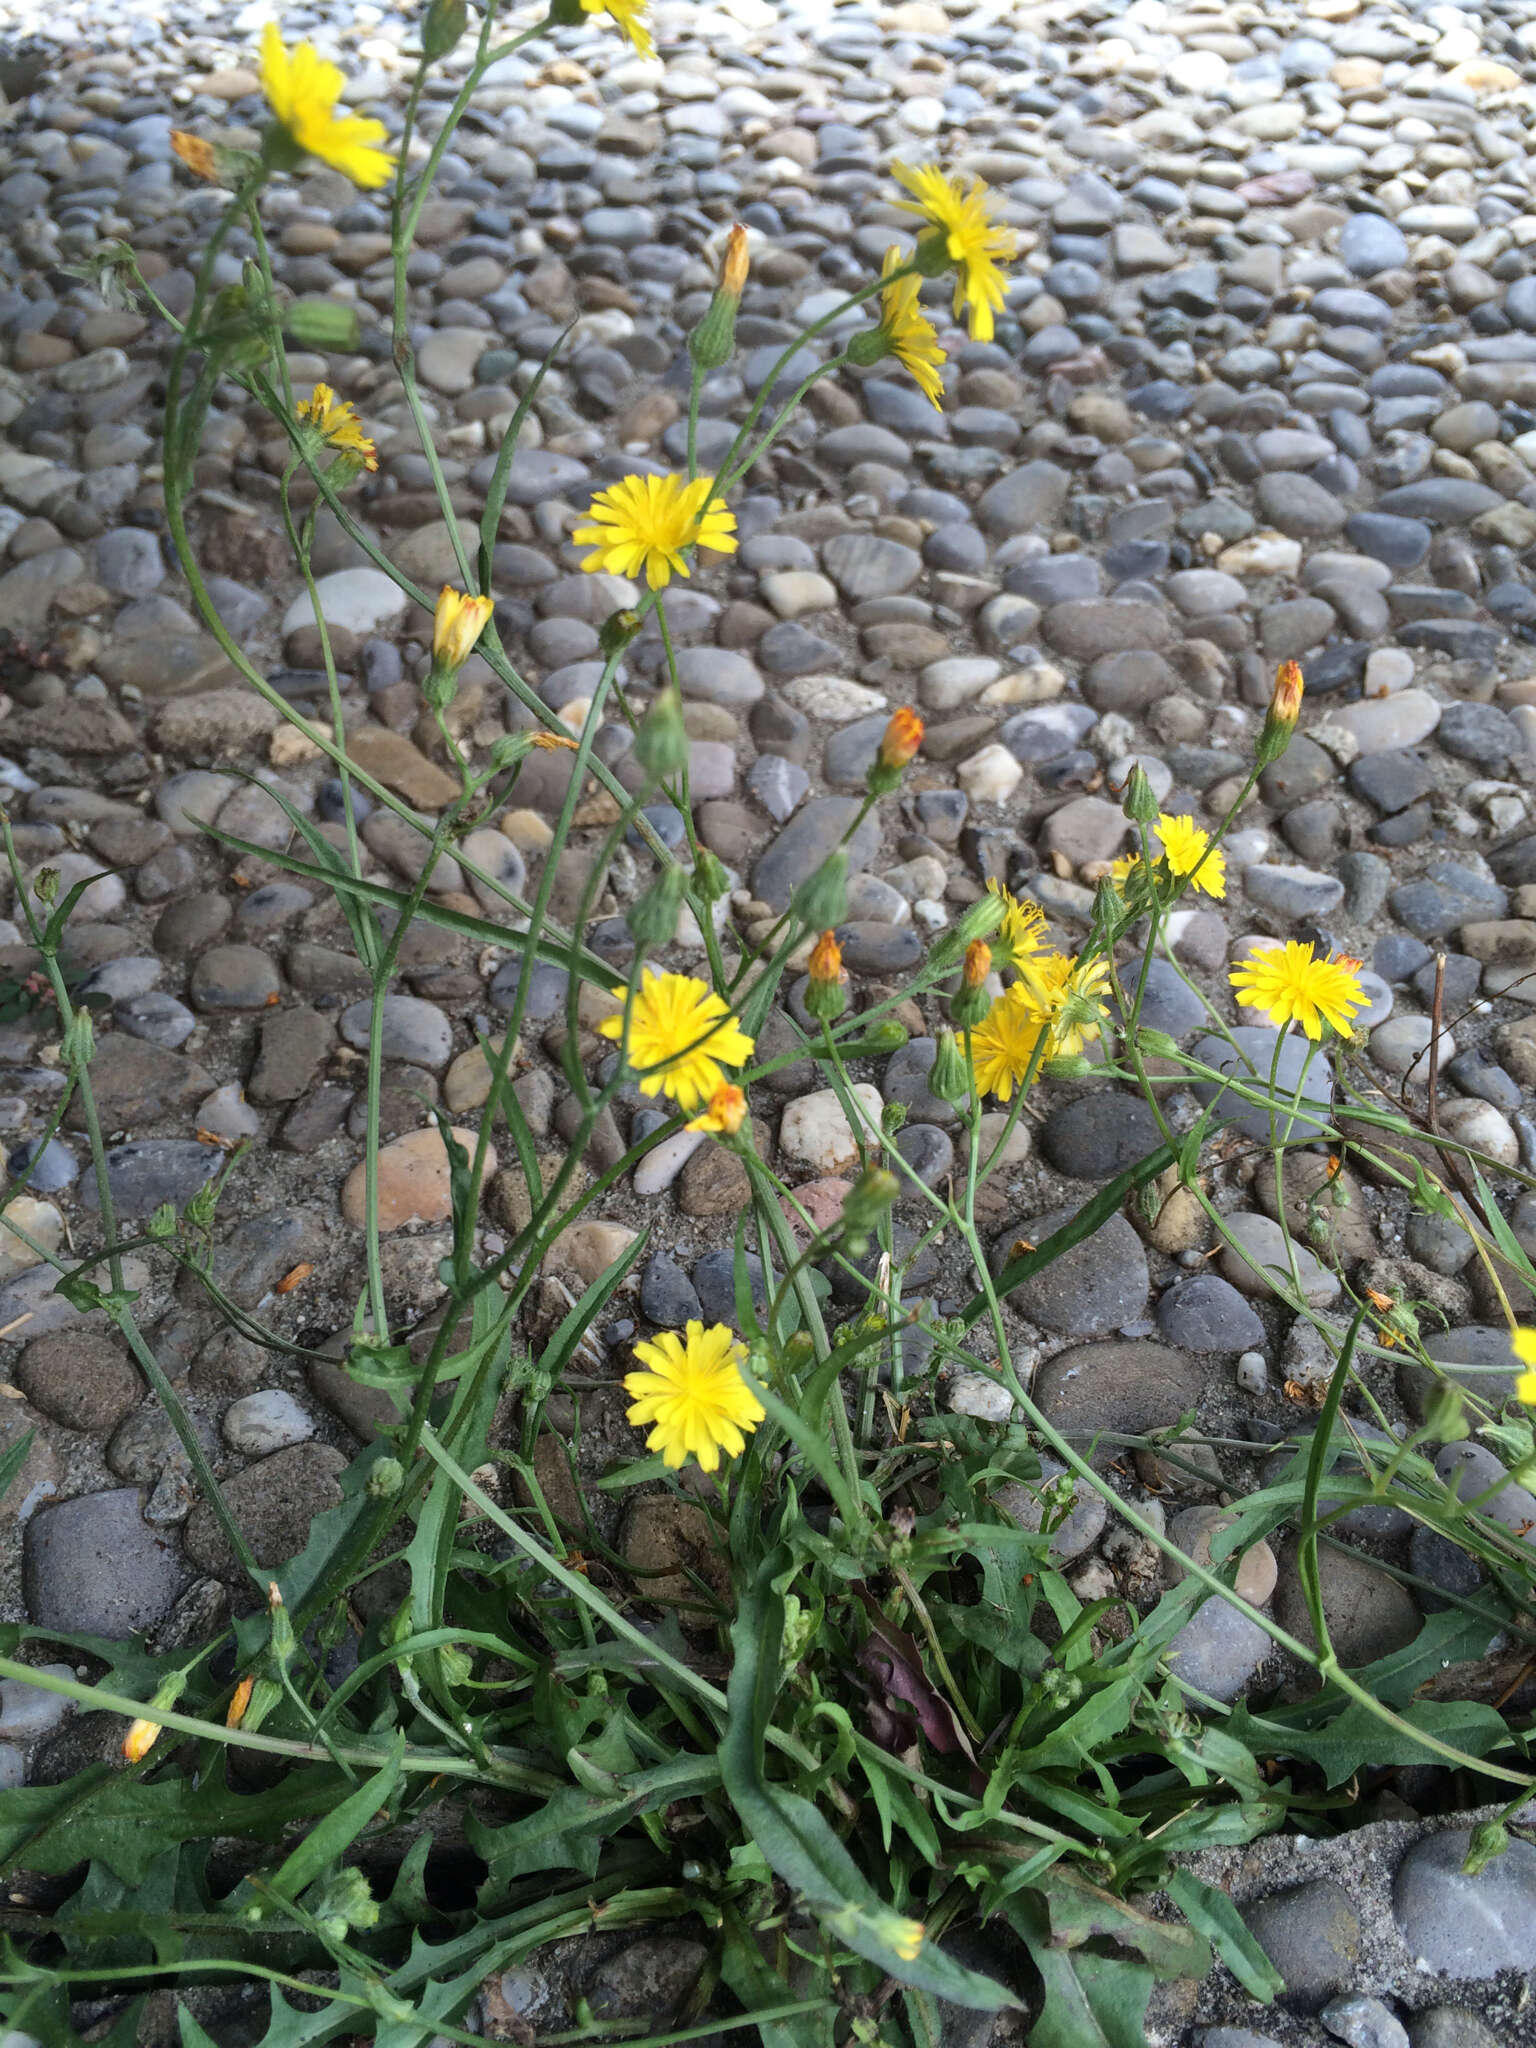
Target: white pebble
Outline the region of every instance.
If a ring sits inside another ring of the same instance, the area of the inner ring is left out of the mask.
[[[949,1382],[946,1392],[948,1408],[953,1412],[996,1423],[1005,1423],[1011,1420],[1014,1410],[1013,1399],[1006,1389],[979,1373],[962,1373]]]
[[[1237,1361],[1236,1380],[1240,1389],[1253,1395],[1262,1395],[1268,1391],[1268,1366],[1262,1353],[1251,1351],[1242,1354]]]

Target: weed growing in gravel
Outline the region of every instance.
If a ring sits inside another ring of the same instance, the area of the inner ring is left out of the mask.
[[[1279,1979],[1227,1899],[1178,1867],[1180,1851],[1345,1824],[1367,1766],[1441,1762],[1493,1797],[1525,1797],[1524,1739],[1476,1689],[1491,1649],[1530,1669],[1532,1555],[1498,1511],[1505,1490],[1532,1481],[1534,1370],[1479,1395],[1432,1364],[1411,1302],[1360,1292],[1339,1324],[1311,1308],[1301,1261],[1338,1264],[1330,1231],[1350,1159],[1468,1231],[1495,1290],[1536,1283],[1480,1158],[1380,1088],[1353,1055],[1358,963],[1261,948],[1232,977],[1239,1004],[1303,1035],[1275,1034],[1266,1070],[1214,1009],[1203,1055],[1142,1024],[1149,977],[1184,898],[1224,893],[1223,824],[1163,814],[1139,769],[1122,794],[1138,851],[1099,877],[1086,934],[1063,942],[1036,906],[995,887],[938,936],[905,987],[855,1011],[840,953],[851,851],[867,818],[897,802],[924,735],[913,711],[894,712],[837,844],[778,915],[750,911],[693,827],[686,732],[664,593],[735,542],[731,498],[814,381],[892,356],[936,402],[943,351],[921,305],[930,281],[986,336],[1013,248],[982,187],[898,165],[917,239],[812,332],[871,314],[764,424],[776,371],[712,475],[694,457],[703,379],[731,358],[747,240],[731,236],[715,298],[693,335],[686,474],[634,473],[601,492],[571,536],[592,572],[636,580],[602,631],[603,669],[580,713],[550,711],[502,646],[493,569],[510,467],[538,377],[506,423],[474,546],[463,542],[406,333],[406,260],[436,169],[485,72],[548,25],[500,40],[487,13],[450,112],[429,138],[417,128],[423,82],[467,32],[463,5],[433,0],[398,153],[386,156],[382,124],[338,113],[341,74],[269,29],[261,65],[275,119],[255,156],[180,139],[182,161],[231,190],[183,322],[122,261],[111,267],[172,332],[163,436],[166,516],[194,600],[243,678],[341,778],[339,827],[290,809],[287,850],[227,844],[336,897],[371,987],[360,1295],[345,1370],[391,1414],[296,1558],[262,1566],[137,1318],[126,1255],[170,1262],[258,1343],[310,1355],[223,1298],[210,1260],[214,1229],[240,1193],[240,1159],[187,1206],[120,1234],[92,1083],[93,1020],[60,966],[60,938],[85,883],[18,889],[59,1024],[63,1089],[47,1137],[77,1105],[93,1155],[102,1239],[80,1259],[35,1242],[67,1301],[116,1327],[165,1410],[248,1583],[224,1632],[171,1649],[10,1627],[0,1669],[122,1718],[121,1762],[0,1796],[8,1895],[0,2011],[23,2035],[131,2040],[147,1993],[175,1990],[184,2048],[231,2035],[278,2044],[531,2037],[500,2000],[501,1973],[561,1939],[686,1923],[707,1959],[660,2029],[577,2013],[550,2042],[644,2034],[648,2046],[754,2028],[770,2048],[938,2040],[950,2004],[1021,2015],[1050,2048],[1137,2043],[1154,1979],[1201,1974],[1215,1949],[1261,2001]],[[1154,1436],[1064,1433],[1035,1398],[1009,1298],[1126,1211],[1152,1240],[1172,1204],[1314,1327],[1332,1362],[1311,1427],[1287,1446],[1230,1444],[1277,1463],[1191,1547],[1170,1537],[1157,1498],[1124,1487],[1126,1452],[1176,1475],[1209,1449],[1188,1415]],[[350,310],[280,298],[265,254],[258,195],[307,153],[392,193],[398,389],[458,554],[458,582],[433,593],[402,576],[348,509],[381,432],[326,383],[294,392],[284,342],[347,356]],[[508,954],[522,970],[476,1129],[437,1120],[453,1227],[430,1314],[404,1313],[388,1282],[379,1194],[384,1008],[406,934],[433,925]],[[686,1129],[724,1148],[739,1171],[733,1323],[693,1321],[636,1342],[623,1381],[636,1438],[595,1476],[579,1455],[598,1330],[651,1240],[641,1233],[575,1297],[553,1285],[560,1245],[638,1165]],[[303,719],[227,634],[198,571],[194,465],[208,409],[229,384],[265,407],[290,448],[281,513],[313,606],[332,717]],[[312,551],[321,507],[433,624],[423,695],[460,790],[425,818],[352,757]],[[1041,1242],[989,1241],[1012,1143],[1040,1088],[1092,1077],[1136,1089],[1161,1141]],[[1443,1598],[1413,1644],[1364,1670],[1345,1670],[1331,1643],[1323,1567],[1341,1517],[1386,1500],[1478,1561],[1478,1590]],[[905,1042],[912,1002],[937,1028],[927,1087],[959,1121],[961,1166],[931,1186],[902,1153],[900,1107],[873,1108],[860,1078]],[[796,1189],[753,1120],[772,1073],[812,1061],[850,1166],[841,1189]],[[531,896],[474,860],[467,837],[507,804],[533,748],[570,756],[568,790]],[[550,1174],[514,1087],[536,963],[569,977],[560,1065],[577,1111]],[[1212,1199],[1209,1168],[1246,1141],[1274,1170],[1283,1256],[1267,1268]],[[1131,1532],[1146,1597],[1069,1580],[1055,1537],[1095,1497]],[[1289,1681],[1238,1704],[1199,1683],[1212,1613],[1239,1615]],[[1238,1581],[1254,1545],[1290,1529],[1308,1628],[1286,1629]],[[419,879],[406,891],[375,879],[356,828],[359,791],[420,839]],[[450,715],[472,651],[502,683],[515,730],[477,755]],[[599,878],[628,838],[650,863],[625,912],[631,944],[594,948]],[[611,1507],[658,1502],[679,1542],[649,1574],[611,1544]],[[495,1134],[521,1179],[521,1223],[493,1250],[479,1224]],[[637,1100],[663,1115],[586,1185],[577,1169],[601,1118]],[[1432,1453],[1475,1432],[1500,1460],[1494,1485],[1462,1501]],[[943,1315],[912,1276],[938,1244],[964,1249],[973,1290]],[[1301,708],[1300,674],[1283,671],[1248,782],[1284,750]],[[1404,1359],[1425,1376],[1424,1424],[1400,1429],[1382,1373]],[[666,672],[647,702],[621,681],[626,649],[658,633]],[[561,853],[590,855],[573,914],[551,909]],[[496,911],[474,915],[433,883],[449,856]],[[636,43],[649,36],[632,0],[580,0]],[[238,225],[255,246],[237,284],[218,284],[220,251]],[[1192,1082],[1205,1105],[1192,1124],[1170,1122],[1164,1102]],[[671,803],[686,839],[669,848],[646,807]],[[64,1648],[89,1678],[31,1672]],[[765,1024],[788,1009],[788,1049],[765,1050]],[[1518,1361],[1536,1367],[1536,1336],[1510,1321]]]

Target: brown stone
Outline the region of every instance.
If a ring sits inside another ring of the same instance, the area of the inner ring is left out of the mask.
[[[89,1071],[102,1126],[109,1132],[129,1128],[141,1136],[146,1128],[192,1108],[215,1086],[213,1076],[194,1059],[122,1033],[109,1033],[99,1040]],[[79,1097],[74,1098],[65,1117],[67,1128],[77,1131],[86,1128]]]
[[[751,1185],[745,1165],[737,1154],[711,1140],[701,1145],[686,1162],[679,1180],[679,1204],[684,1214],[698,1218],[734,1215],[746,1209],[751,1201]],[[767,1149],[765,1132],[759,1143],[760,1152]]]
[[[15,1368],[16,1383],[41,1412],[72,1430],[110,1433],[141,1398],[144,1390],[140,1375],[123,1346],[103,1330],[90,1326],[43,1335],[26,1346]]]
[[[454,799],[461,789],[458,780],[425,758],[409,740],[385,727],[365,726],[348,735],[348,755],[362,769],[420,810],[435,812]]]
[[[633,1497],[625,1514],[620,1547],[641,1599],[679,1609],[684,1625],[703,1626],[712,1618],[712,1610],[689,1576],[690,1572],[723,1602],[730,1596],[729,1566],[712,1521],[703,1507],[662,1494]]]
[[[223,1484],[224,1499],[259,1565],[278,1567],[300,1552],[308,1540],[313,1517],[341,1503],[340,1475],[347,1461],[332,1445],[308,1443],[282,1450],[251,1465]],[[197,1568],[235,1581],[245,1574],[209,1504],[199,1501],[188,1520],[183,1543],[188,1556]]]
[[[438,1224],[448,1220],[452,1212],[448,1153],[436,1126],[410,1132],[380,1147],[378,1158],[378,1206],[380,1231],[393,1232],[410,1223]],[[352,1227],[362,1228],[365,1218],[366,1169],[361,1161],[348,1176],[341,1193],[341,1214]],[[472,1130],[454,1126],[453,1136],[473,1158],[478,1135]],[[498,1162],[494,1149],[487,1150],[486,1179],[495,1174]]]
[[[1320,1254],[1349,1258],[1374,1257],[1379,1246],[1359,1181],[1346,1168],[1329,1181],[1330,1160],[1322,1154],[1304,1152],[1292,1147],[1285,1154],[1283,1182],[1278,1184],[1275,1159],[1267,1155],[1261,1162],[1254,1178],[1254,1191],[1261,1210],[1276,1221],[1280,1220],[1279,1190],[1283,1186],[1286,1222],[1298,1243]],[[1322,1225],[1322,1235],[1314,1233],[1314,1224]]]

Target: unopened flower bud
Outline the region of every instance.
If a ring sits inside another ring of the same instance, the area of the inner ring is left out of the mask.
[[[674,863],[661,869],[653,883],[631,904],[625,914],[625,920],[638,946],[643,949],[670,945],[675,938],[687,884],[686,872]]]
[[[1041,1067],[1042,1076],[1054,1080],[1078,1080],[1087,1078],[1099,1071],[1095,1063],[1082,1054],[1059,1056],[1046,1060]]]
[[[379,1460],[370,1471],[367,1483],[367,1490],[371,1499],[380,1500],[392,1498],[400,1492],[404,1479],[404,1469],[399,1460],[391,1457],[386,1457]]]
[[[848,857],[845,849],[838,847],[794,893],[791,904],[792,913],[804,925],[817,930],[833,927],[843,921],[846,911]]]
[[[952,1104],[958,1104],[969,1100],[972,1092],[972,1077],[968,1064],[952,1030],[942,1030],[938,1036],[933,1064],[928,1079],[929,1092]]]
[[[1475,1877],[1488,1863],[1506,1852],[1510,1843],[1510,1837],[1503,1823],[1497,1819],[1481,1822],[1472,1829],[1465,1858],[1461,1867],[1464,1874]]]
[[[1427,1404],[1424,1420],[1426,1432],[1431,1439],[1444,1443],[1460,1441],[1468,1436],[1469,1430],[1465,1417],[1463,1396],[1460,1389],[1448,1383],[1441,1383],[1434,1390]]]
[[[736,317],[749,269],[748,233],[744,226],[737,222],[730,231],[718,286],[705,313],[689,338],[689,351],[693,362],[701,370],[708,371],[723,367],[734,351]]]
[[[1143,1028],[1138,1031],[1138,1046],[1144,1056],[1172,1059],[1178,1058],[1179,1050],[1177,1041],[1167,1033],[1159,1030]]]
[[[668,686],[658,694],[636,730],[634,749],[636,757],[653,781],[658,781],[681,772],[689,762],[689,744],[680,694],[675,686]]]
[[[876,759],[868,771],[867,786],[873,795],[887,794],[898,786],[902,773],[918,752],[924,736],[924,721],[909,707],[902,706],[893,713],[882,737]]]
[[[122,1743],[122,1753],[127,1762],[138,1763],[149,1753],[160,1735],[162,1724],[151,1715],[134,1719]],[[186,1685],[189,1674],[184,1670],[178,1670],[166,1678],[157,1689],[150,1703],[151,1708],[173,1708]]]
[[[954,1022],[963,1027],[972,1027],[981,1022],[990,1007],[990,999],[984,987],[993,963],[991,949],[983,940],[975,940],[968,947],[964,957],[961,986],[949,1005]]]
[[[1136,823],[1154,823],[1159,815],[1159,804],[1147,774],[1138,762],[1133,766],[1127,779],[1122,809],[1125,816]]]
[[[731,887],[731,876],[719,857],[708,848],[701,848],[696,857],[692,873],[692,894],[704,905],[712,904],[728,894]]]
[[[900,1192],[900,1185],[895,1176],[884,1168],[867,1167],[844,1199],[841,1220],[846,1229],[867,1232],[891,1206]]]
[[[843,1015],[848,1001],[847,977],[842,962],[841,952],[833,929],[823,931],[813,949],[808,966],[808,982],[804,1001],[807,1012],[820,1022],[831,1024]]]
[[[1281,756],[1287,747],[1299,717],[1304,691],[1304,679],[1300,664],[1293,659],[1280,663],[1272,696],[1258,744],[1257,753],[1260,766],[1267,765]]]
[[[495,608],[491,597],[464,594],[444,584],[435,609],[431,668],[423,686],[429,704],[441,710],[452,699],[458,672],[466,662]]]
[[[599,650],[605,659],[611,659],[622,652],[640,629],[641,621],[639,614],[631,607],[609,614],[599,629]]]
[[[428,60],[435,61],[450,53],[463,36],[467,23],[467,8],[464,0],[431,0],[422,19],[422,52]]]
[[[225,1725],[232,1729],[240,1728],[250,1704],[256,1682],[254,1674],[247,1674],[238,1683],[230,1701],[225,1718]]]

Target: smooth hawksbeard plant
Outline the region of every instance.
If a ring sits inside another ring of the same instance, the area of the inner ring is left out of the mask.
[[[752,1053],[754,1044],[720,997],[698,978],[643,968],[639,987],[626,1015],[600,1019],[597,1028],[602,1037],[626,1042],[627,1065],[638,1074],[642,1095],[664,1094],[690,1115],[708,1103],[725,1082],[722,1066],[740,1066]],[[612,991],[621,1001],[627,1001],[628,991],[620,986]]]
[[[395,160],[382,149],[388,132],[380,120],[336,112],[346,81],[341,70],[304,41],[288,53],[276,24],[269,21],[263,31],[260,60],[261,85],[279,126],[268,137],[267,150],[289,160],[283,167],[292,169],[304,155],[314,156],[365,188],[381,187],[395,173]]]
[[[675,473],[664,476],[631,476],[594,495],[589,508],[590,523],[575,529],[571,538],[579,545],[595,549],[581,565],[589,572],[603,571],[629,577],[643,574],[652,590],[664,589],[674,575],[690,575],[684,552],[698,546],[722,554],[736,551],[735,516],[716,496],[713,476],[689,480]]]
[[[1253,949],[1229,975],[1239,1005],[1265,1012],[1272,1024],[1281,1030],[1294,1020],[1312,1040],[1320,1040],[1325,1025],[1342,1037],[1350,1037],[1352,1015],[1365,1005],[1365,996],[1357,976],[1358,960],[1320,958],[1312,945],[1288,941]]]
[[[625,1375],[623,1386],[635,1399],[626,1416],[635,1427],[650,1427],[646,1448],[661,1455],[668,1468],[679,1468],[691,1455],[705,1472],[715,1472],[723,1454],[734,1459],[745,1448],[745,1438],[765,1417],[764,1409],[741,1375],[740,1364],[747,1353],[728,1327],[716,1324],[707,1329],[698,1320],[689,1320],[682,1336],[671,1330],[633,1346],[634,1355],[646,1369]]]

